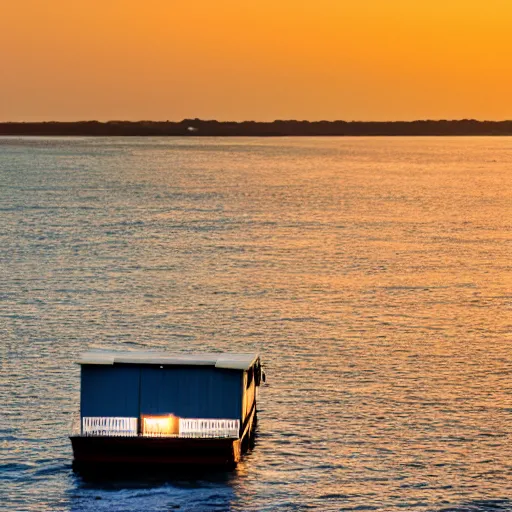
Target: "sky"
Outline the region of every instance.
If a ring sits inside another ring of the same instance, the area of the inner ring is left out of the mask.
[[[275,119],[342,120],[480,119],[495,120],[512,119],[512,0],[77,0],[0,0],[0,121],[83,120],[180,120],[186,118],[271,121]]]

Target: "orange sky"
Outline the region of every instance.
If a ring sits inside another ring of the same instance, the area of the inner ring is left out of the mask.
[[[159,119],[179,120],[190,117],[242,120],[304,119],[387,120],[430,118],[512,119],[512,0],[83,0],[0,0],[0,120]]]

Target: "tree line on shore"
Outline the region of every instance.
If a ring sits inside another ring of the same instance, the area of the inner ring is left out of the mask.
[[[314,121],[278,120],[271,122],[244,121],[240,122],[222,122],[213,120],[185,119],[179,122],[163,121],[110,121],[106,122],[92,121],[64,122],[0,122],[0,135],[25,136],[471,136],[512,135],[512,121],[480,121],[471,119],[455,120],[429,120],[382,122],[350,121]]]

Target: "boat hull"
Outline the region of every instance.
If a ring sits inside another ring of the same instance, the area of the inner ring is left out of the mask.
[[[70,436],[74,455],[74,469],[100,468],[116,466],[122,467],[127,465],[131,466],[161,469],[181,468],[185,466],[200,468],[213,467],[234,468],[241,458],[241,442],[237,439],[197,438],[135,437],[85,436]]]
[[[256,410],[254,406],[246,422],[240,439],[226,438],[191,438],[169,437],[152,437],[86,436],[80,435],[70,436],[74,456],[73,467],[79,471],[107,472],[123,470],[131,471],[135,468],[146,471],[151,470],[170,472],[189,470],[193,471],[216,468],[223,469],[234,469],[242,456],[248,449],[252,448],[257,419]]]

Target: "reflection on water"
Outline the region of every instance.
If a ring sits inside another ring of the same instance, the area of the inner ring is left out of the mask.
[[[10,510],[265,510],[348,510],[491,511],[511,510],[512,468],[512,402],[510,342],[510,261],[512,140],[505,138],[332,139],[5,139],[0,139],[0,265],[1,405],[0,426],[2,503]],[[68,426],[78,401],[79,368],[71,362],[90,344],[154,349],[261,351],[270,382],[261,389],[257,445],[233,474],[188,479],[87,481],[72,473]]]
[[[111,510],[113,506],[118,510],[189,510],[190,500],[193,495],[193,508],[211,510],[228,510],[235,499],[232,483],[237,476],[233,474],[220,472],[200,475],[170,476],[154,474],[149,476],[138,473],[132,475],[114,476],[102,479],[97,478],[77,479],[75,488],[71,492],[70,498],[71,504],[71,510],[81,511],[86,510]]]

